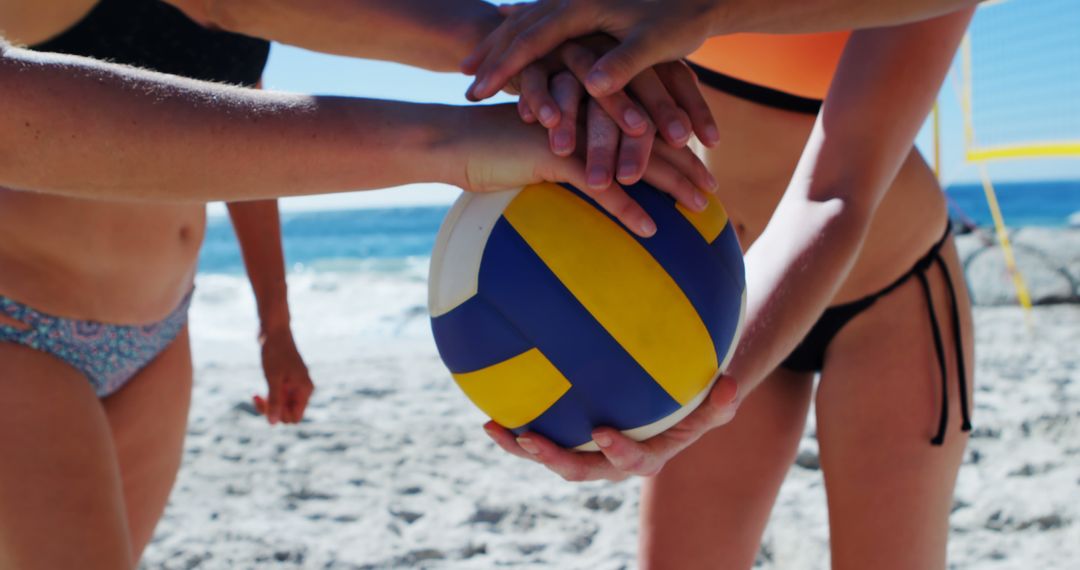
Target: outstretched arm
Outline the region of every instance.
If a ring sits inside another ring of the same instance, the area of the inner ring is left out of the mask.
[[[600,189],[588,187],[581,157],[550,154],[544,129],[521,124],[512,105],[461,107],[346,98],[287,95],[215,85],[69,56],[42,54],[6,47],[0,57],[0,186],[83,198],[165,201],[234,201],[382,188],[416,182],[444,182],[471,191],[494,191],[542,181],[569,182],[587,192],[631,229],[642,235],[651,234],[648,216],[616,183]],[[644,179],[676,196],[686,206],[694,210],[695,185],[680,173],[692,170],[691,152],[670,150],[666,153],[653,152]]]
[[[0,165],[0,186],[85,197],[194,201],[239,200],[384,187],[414,181],[450,181],[446,152],[457,113],[453,108],[380,101],[275,94],[206,83],[69,56],[42,54],[9,47],[0,54]]]
[[[533,5],[516,11],[473,51],[467,60],[466,69],[478,75],[473,92],[477,98],[489,97],[526,66],[547,54],[565,41],[597,32],[609,34],[621,41],[620,46],[604,55],[592,67],[586,86],[593,96],[604,96],[619,90],[643,71],[659,63],[678,60],[696,50],[708,37],[743,32],[772,33],[812,33],[903,24],[938,16],[975,5],[980,0],[769,0],[669,0],[662,2],[645,2],[638,0],[540,0]]]
[[[729,373],[747,390],[755,385],[793,349],[824,310],[854,264],[878,206],[911,149],[916,136],[932,106],[974,10],[966,10],[918,23],[855,32],[849,41],[822,110],[788,188],[764,232],[747,253],[748,307],[746,334]]]
[[[398,62],[437,71],[457,71],[460,62],[477,43],[503,20],[493,5],[481,0],[165,0],[205,25],[332,54]]]

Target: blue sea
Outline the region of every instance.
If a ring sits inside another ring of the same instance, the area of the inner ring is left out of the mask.
[[[293,272],[354,272],[399,273],[423,264],[430,254],[438,228],[450,206],[416,207],[292,213],[282,213],[282,227],[287,266]],[[1080,181],[1028,183],[1000,183],[995,186],[1006,223],[1011,226],[1063,226],[1071,213],[1080,211]],[[234,234],[226,216],[214,216],[210,221],[199,267],[201,273],[240,274],[244,270]],[[953,218],[967,218],[984,227],[993,224],[981,185],[956,185],[947,189]]]

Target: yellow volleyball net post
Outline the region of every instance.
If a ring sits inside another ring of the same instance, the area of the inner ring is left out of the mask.
[[[976,165],[1008,271],[1015,287],[1018,302],[1024,308],[1026,321],[1031,325],[1031,297],[1023,277],[1017,267],[1005,222],[987,166],[990,162],[1072,157],[1080,157],[1080,82],[1066,76],[1080,61],[1080,46],[1073,23],[1080,23],[1080,4],[1073,0],[992,0],[982,4],[961,47],[961,82],[959,94],[963,124],[964,160]],[[935,150],[940,126],[935,112]]]
[[[1029,292],[1024,279],[1016,264],[1004,219],[996,194],[985,163],[989,160],[1005,158],[1001,152],[1003,147],[999,148],[997,153],[982,151],[978,148],[975,141],[974,122],[972,106],[972,55],[971,38],[970,34],[964,38],[961,49],[962,53],[962,70],[961,107],[964,119],[965,158],[968,162],[977,162],[982,185],[994,223],[996,235],[1001,248],[1007,270],[1012,278],[1018,301],[1024,311],[1025,320],[1029,328],[1033,327],[1032,316],[1032,305]],[[1012,146],[1013,152],[1021,152],[1021,145]],[[1015,155],[1011,158],[1021,158]]]

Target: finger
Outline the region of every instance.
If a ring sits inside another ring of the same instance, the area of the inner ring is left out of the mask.
[[[484,426],[485,433],[501,448],[505,451],[515,456],[532,461],[535,461],[534,457],[519,446],[513,433],[499,425],[493,421],[489,421]]]
[[[282,389],[280,381],[271,381],[269,387],[267,416],[272,426],[281,420],[282,402]]]
[[[692,126],[690,119],[686,112],[680,109],[657,74],[651,69],[647,69],[632,80],[629,85],[630,89],[645,108],[665,140],[674,147],[680,148],[686,145],[690,138]]]
[[[298,422],[298,418],[296,413],[297,395],[299,389],[296,380],[290,379],[286,383],[283,398],[283,422],[289,424],[294,424]]]
[[[474,101],[486,98],[499,91],[504,83],[514,76],[518,75],[525,66],[548,52],[543,52],[536,57],[524,63],[512,73],[507,74],[499,84],[493,83],[490,77],[491,71],[502,55],[515,40],[520,37],[522,30],[529,28],[532,24],[543,17],[551,8],[545,3],[530,9],[523,10],[519,13],[507,18],[497,29],[484,40],[484,54],[478,63],[470,61],[476,68],[474,81],[467,92],[467,96]]]
[[[599,428],[593,432],[593,438],[606,458],[617,471],[639,476],[647,477],[655,475],[666,461],[665,457],[652,455],[646,446],[627,437],[618,431],[610,428]]]
[[[657,231],[655,223],[638,203],[631,198],[619,184],[613,184],[602,192],[594,192],[590,190],[583,191],[598,203],[602,208],[613,216],[631,232],[644,238],[652,237]]]
[[[708,197],[688,178],[678,169],[663,157],[659,156],[654,153],[643,176],[647,182],[659,190],[672,196],[684,207],[696,212],[704,211],[708,205]]]
[[[316,388],[309,377],[305,376],[301,385],[296,391],[295,418],[297,422],[302,421],[311,397]]]
[[[602,453],[582,453],[570,451],[558,446],[536,433],[529,432],[517,438],[518,444],[536,460],[542,463],[548,468],[568,481],[578,482],[598,480],[604,479],[618,481],[626,478],[626,474],[618,471],[610,463]]]
[[[740,403],[739,388],[738,383],[732,378],[728,376],[722,376],[714,384],[704,405],[707,414],[710,420],[710,427],[716,427],[730,422],[734,417]]]
[[[570,73],[563,71],[553,77],[551,83],[552,94],[560,110],[560,120],[555,128],[549,132],[551,150],[558,156],[570,156],[574,151],[576,146],[578,117],[584,90],[580,83]]]
[[[536,64],[532,64],[525,68],[521,74],[521,99],[525,100],[533,116],[538,118],[541,124],[548,129],[554,128],[560,121],[559,107],[551,95],[549,88],[548,73],[544,68]]]
[[[650,126],[646,111],[631,99],[625,92],[620,91],[612,95],[598,100],[602,108],[616,121],[623,132],[633,136],[639,136],[645,134]],[[589,49],[574,42],[567,42],[560,51],[560,56],[564,63],[582,84],[586,77],[596,60],[596,55]]]
[[[517,108],[519,115],[525,123],[532,124],[536,122],[536,119],[531,110],[527,102],[523,99],[519,99],[517,103]]]
[[[595,97],[608,96],[625,88],[641,72],[664,60],[664,54],[653,48],[653,43],[645,33],[639,33],[626,38],[616,47],[599,58],[588,74],[585,83],[588,92]]]
[[[702,143],[709,147],[716,145],[719,141],[719,131],[710,109],[703,96],[696,76],[691,68],[683,61],[676,61],[657,65],[654,69],[679,107],[687,113],[695,132]]]
[[[255,395],[253,398],[253,404],[257,413],[264,416],[266,415],[267,405],[265,400],[261,396]]]
[[[525,66],[552,51],[566,40],[587,34],[595,29],[594,19],[583,17],[583,10],[592,10],[588,3],[572,3],[560,9],[555,9],[544,15],[540,9],[529,12],[533,19],[529,26],[522,26],[521,30],[504,50],[494,50],[488,54],[488,59],[491,63],[477,72],[477,95],[483,97],[488,93],[496,91],[511,77],[518,74]]]
[[[614,165],[618,149],[619,139],[619,130],[617,125],[611,118],[594,100],[590,100],[587,106],[587,134],[586,171],[588,188],[594,191],[601,191],[611,186],[614,174]]]
[[[657,143],[653,149],[653,156],[662,158],[672,165],[684,176],[691,180],[696,187],[707,192],[714,193],[718,190],[719,184],[708,168],[696,154],[689,148],[677,149],[663,143]]]
[[[643,175],[648,164],[655,137],[655,131],[651,128],[646,134],[638,137],[623,135],[618,154],[618,164],[616,174],[616,178],[620,184],[630,185],[639,181]]]

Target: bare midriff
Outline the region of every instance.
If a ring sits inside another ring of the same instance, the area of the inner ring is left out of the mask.
[[[158,205],[87,201],[9,190],[0,190],[0,294],[46,313],[71,318],[121,324],[143,324],[157,321],[169,314],[191,288],[206,221],[204,204],[184,204]]]
[[[745,251],[763,231],[787,186],[814,123],[814,116],[775,109],[704,87],[706,99],[720,127],[721,141],[715,148],[706,151],[705,162],[720,184],[718,197],[722,200],[738,233]],[[874,214],[868,234],[855,265],[845,280],[832,304],[853,300],[880,290],[909,269],[942,234],[947,220],[945,201],[932,171],[914,148]]]

